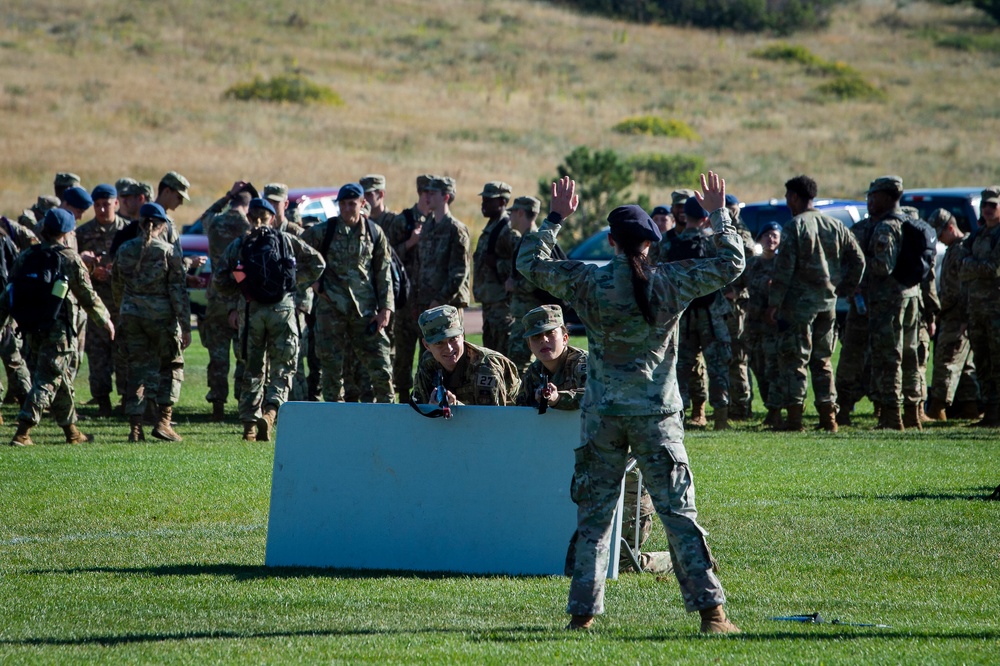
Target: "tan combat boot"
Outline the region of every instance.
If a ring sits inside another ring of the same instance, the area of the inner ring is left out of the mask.
[[[30,423],[23,421],[19,421],[16,432],[10,443],[10,446],[21,447],[31,446],[34,444],[29,435],[30,431],[33,427]]]
[[[691,415],[686,424],[689,427],[706,427],[708,424],[705,411],[705,401],[700,401],[698,402],[692,402]]]
[[[173,430],[171,424],[172,410],[172,406],[165,406],[160,408],[158,421],[152,431],[152,436],[165,441],[178,442],[182,441],[181,436]]]
[[[875,430],[891,430],[904,431],[905,429],[901,416],[899,404],[888,404],[876,403],[876,407],[879,414],[878,421]]]
[[[132,443],[136,443],[141,441],[145,441],[145,437],[142,425],[142,415],[130,415],[130,430],[128,438],[128,442]]]
[[[593,627],[594,621],[594,615],[573,615],[570,622],[566,627],[567,630],[589,630]]]
[[[212,422],[223,422],[225,419],[225,401],[213,401],[212,403],[213,409],[211,418]]]
[[[817,403],[816,407],[819,414],[820,428],[825,431],[834,433],[838,432],[838,426],[836,418],[836,403]]]
[[[244,430],[242,438],[244,441],[253,442],[257,441],[256,430],[256,422],[244,422]]]
[[[700,610],[701,620],[701,624],[700,629],[701,633],[719,634],[742,633],[740,629],[727,618],[722,606],[720,605],[712,608]]]
[[[92,442],[94,439],[93,435],[83,433],[77,428],[75,424],[70,424],[62,427],[65,435],[65,442],[68,444],[79,444]]]
[[[947,422],[947,405],[942,400],[932,397],[926,413],[927,417],[931,420],[934,421]]]
[[[786,407],[787,415],[787,420],[781,428],[782,431],[791,432],[803,432],[805,428],[802,422],[804,405],[790,405]]]
[[[920,418],[920,405],[916,403],[906,403],[903,407],[903,426],[907,429],[923,430]]]
[[[714,426],[714,430],[725,430],[730,428],[729,423],[729,406],[725,406],[714,409],[713,414]]]
[[[257,441],[270,441],[270,436],[274,429],[277,416],[277,411],[273,405],[268,404],[264,409],[261,416],[257,421]]]

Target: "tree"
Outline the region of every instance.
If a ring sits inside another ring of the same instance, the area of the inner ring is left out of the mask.
[[[938,0],[941,4],[952,5],[969,4],[990,16],[996,22],[1000,25],[1000,0]]]

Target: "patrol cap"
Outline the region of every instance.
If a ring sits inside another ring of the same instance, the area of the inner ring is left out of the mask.
[[[695,197],[691,196],[684,204],[684,211],[686,216],[695,219],[701,219],[709,217],[709,212],[705,210]]]
[[[365,192],[359,183],[349,183],[340,187],[336,198],[337,202],[352,199],[361,198]]]
[[[280,203],[288,199],[288,186],[282,183],[269,183],[264,186],[262,195],[264,199],[266,199]]]
[[[276,211],[271,203],[267,199],[256,197],[249,202],[249,210],[264,210],[273,215],[276,215]]]
[[[954,219],[953,213],[943,208],[939,208],[932,212],[927,219],[928,224],[935,229],[939,230],[941,229]]]
[[[782,230],[782,226],[775,221],[770,221],[761,226],[755,238],[757,240],[766,233],[773,231],[777,231],[780,233]]]
[[[464,334],[464,327],[457,308],[450,305],[443,305],[423,311],[417,321],[426,344],[434,344]]]
[[[418,193],[426,190],[431,182],[436,176],[429,174],[422,174],[417,176],[416,181],[416,186]]]
[[[901,206],[900,209],[901,212],[913,220],[920,220],[920,213],[918,209],[914,207],[910,206]]]
[[[77,186],[67,189],[63,194],[63,201],[70,206],[82,210],[88,210],[93,204],[93,200],[88,192],[81,187]]]
[[[671,197],[671,205],[684,205],[688,199],[694,196],[695,192],[689,189],[680,189],[672,192]]]
[[[53,208],[46,212],[43,222],[43,230],[49,234],[63,234],[75,230],[76,222],[74,215],[70,212],[61,208]]]
[[[558,305],[550,304],[541,306],[530,311],[522,318],[522,323],[525,330],[523,337],[526,338],[563,327],[564,323],[562,308]]]
[[[607,217],[610,227],[610,231],[615,240],[624,241],[631,239],[657,241],[662,237],[660,231],[647,213],[639,205],[625,205],[614,209]]]
[[[730,194],[725,194],[725,206],[729,207],[730,206],[738,206],[740,202],[738,198],[734,195]]]
[[[361,178],[359,182],[365,193],[376,191],[384,191],[386,188],[386,179],[384,175],[378,174],[368,174]]]
[[[508,202],[512,193],[512,187],[508,184],[502,181],[490,181],[485,184],[482,191],[478,196],[485,198],[501,198]]]
[[[160,204],[154,203],[146,203],[141,206],[139,212],[140,219],[145,219],[147,218],[164,222],[168,222],[169,219],[164,209]]]
[[[140,183],[136,180],[130,177],[124,177],[117,180],[115,184],[115,188],[119,197],[129,196],[142,193]]]
[[[92,200],[96,201],[102,199],[118,199],[118,193],[114,185],[106,184],[101,184],[92,189],[91,196]]]
[[[80,185],[81,181],[79,176],[70,172],[60,172],[55,175],[54,184],[54,188],[57,190],[62,190]]]
[[[541,205],[540,200],[534,197],[528,196],[523,196],[515,199],[513,203],[510,207],[510,210],[514,210],[519,209],[527,211],[535,215],[539,213]]]
[[[445,176],[435,176],[425,188],[426,190],[438,191],[455,196],[456,194],[455,181],[453,178]]]
[[[987,203],[991,202],[996,203],[1000,203],[1000,185],[996,185],[984,189],[981,193],[981,203]]]
[[[670,214],[669,208],[663,205],[659,205],[654,207],[651,213],[651,216],[661,215],[665,215]]]
[[[45,212],[60,205],[60,202],[58,198],[53,196],[39,196],[36,202],[32,207],[32,209],[40,214],[36,215],[37,218],[42,218]]]
[[[877,192],[887,192],[894,195],[901,195],[903,192],[903,186],[902,179],[898,176],[892,175],[888,175],[877,178],[871,182],[866,194],[871,194]]]
[[[186,200],[190,200],[188,192],[190,185],[189,181],[179,173],[174,171],[170,171],[161,178],[160,187],[167,187],[176,191]]]

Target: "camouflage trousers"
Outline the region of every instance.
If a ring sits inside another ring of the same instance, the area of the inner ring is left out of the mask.
[[[125,396],[125,412],[129,415],[141,415],[145,412],[147,400],[151,399],[147,392],[147,386],[156,386],[155,403],[160,406],[172,406],[179,400],[184,374],[184,362],[176,323],[171,320],[156,320],[127,315],[120,316],[120,328],[124,331],[126,354],[128,364],[127,385]]]
[[[291,390],[299,355],[299,341],[300,337],[294,304],[286,301],[271,305],[252,303],[248,317],[242,323],[241,335],[246,337],[245,373],[242,382],[242,392],[239,398],[239,415],[242,422],[255,422],[261,415],[264,405],[272,405],[277,409],[287,400]]]
[[[523,335],[525,330],[520,317],[513,317],[507,348],[505,354],[516,366],[520,376],[523,376],[527,370],[531,362],[532,354],[528,345],[527,340]]]
[[[510,307],[508,299],[494,303],[483,304],[482,309],[483,331],[482,329],[483,346],[502,354],[506,351],[511,334],[511,327],[513,319],[510,313]]]
[[[731,349],[731,358],[729,370],[730,415],[741,415],[749,417],[752,412],[752,402],[753,396],[749,373],[749,348],[745,341],[746,313],[745,306],[739,302],[732,303],[733,312],[726,320],[729,333]]]
[[[33,426],[39,423],[44,412],[51,408],[51,414],[61,427],[77,422],[75,407],[75,392],[73,380],[73,364],[77,351],[77,338],[68,336],[65,326],[58,324],[46,334],[30,335],[26,338],[33,357],[32,379],[31,386],[18,414],[18,421],[27,423]]]
[[[914,404],[921,402],[920,387],[921,383],[918,377],[918,346],[919,304],[916,295],[886,302],[872,302],[869,307],[869,332],[872,387],[871,397],[874,402],[891,405]]]
[[[391,364],[388,338],[384,330],[372,335],[366,331],[370,321],[368,317],[347,316],[334,311],[332,307],[321,305],[317,315],[317,350],[323,373],[322,391],[324,400],[330,402],[344,402],[345,371],[349,353],[357,356],[366,369],[371,385],[375,402],[394,402]]]
[[[785,408],[792,406],[804,405],[807,395],[807,371],[811,377],[816,404],[835,403],[837,398],[832,365],[832,358],[836,340],[836,317],[834,309],[815,313],[803,313],[791,312],[781,313],[778,318],[777,381],[777,391],[783,404],[777,406]]]
[[[721,584],[712,569],[712,557],[705,538],[706,532],[698,523],[694,499],[694,485],[683,442],[683,427],[681,413],[634,416],[606,416],[582,412],[581,437],[584,444],[575,451],[576,461],[571,487],[571,497],[578,507],[577,539],[567,612],[576,615],[592,615],[604,612],[604,589],[610,554],[610,543],[614,513],[620,493],[625,467],[632,454],[637,459],[654,506],[664,525],[673,559],[673,568],[679,583],[686,610],[691,612],[724,604],[725,597]]]
[[[927,365],[930,358],[931,338],[928,324],[923,318],[922,313],[918,312],[917,349],[916,360],[917,366],[916,377],[918,385],[916,389],[920,396],[921,403],[926,400],[928,396]]]
[[[208,392],[205,399],[209,402],[226,402],[229,396],[230,349],[236,360],[233,384],[235,397],[240,395],[240,386],[245,370],[239,332],[229,324],[230,301],[212,298],[208,302],[205,315],[200,324],[202,342],[209,353],[207,373]],[[240,303],[239,307],[243,316],[244,305]]]
[[[993,312],[983,309],[971,308],[968,332],[983,400],[988,408],[1000,405],[1000,312]]]
[[[420,330],[417,324],[417,319],[420,313],[415,311],[412,297],[407,305],[393,316],[393,322],[396,350],[393,366],[393,379],[401,401],[406,403],[413,386],[413,370],[414,360],[421,338]]]
[[[21,337],[16,334],[12,326],[6,326],[0,335],[0,353],[6,372],[9,393],[16,398],[19,405],[31,389],[31,378],[26,362],[21,353],[22,347]]]
[[[778,337],[776,329],[761,334],[749,336],[748,342],[750,347],[750,367],[757,384],[758,391],[765,406],[769,409],[781,409],[783,398],[780,390],[778,360]]]
[[[955,402],[977,402],[979,398],[979,387],[967,332],[967,322],[946,317],[941,317],[933,352],[933,384],[931,390],[931,396],[949,405]]]
[[[677,368],[678,385],[685,405],[690,404],[690,400],[703,401],[703,397],[690,390],[690,379],[697,366],[697,355],[703,353],[708,375],[709,401],[713,408],[727,407],[729,403],[729,365],[732,357],[728,332],[723,322],[715,321],[707,308],[688,309],[682,316],[679,325],[679,334]]]
[[[836,370],[835,381],[840,404],[850,407],[869,394],[871,378],[868,335],[870,322],[868,314],[858,314],[853,301],[846,317],[841,344],[840,356]]]
[[[117,384],[120,395],[125,389],[125,375],[124,368],[116,364],[117,354],[116,346],[109,333],[105,328],[88,319],[85,347],[89,370],[89,384],[91,393],[94,398],[106,398],[111,395],[113,388],[113,382]],[[118,319],[117,313],[111,313],[113,322]]]
[[[296,367],[291,390],[289,394],[289,401],[307,401],[310,396],[308,382],[307,364],[309,341],[308,326],[305,313],[297,310],[296,317],[299,334],[299,351],[296,363]]]

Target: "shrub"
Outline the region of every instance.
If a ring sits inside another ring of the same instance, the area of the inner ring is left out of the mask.
[[[750,56],[766,60],[793,62],[805,65],[811,67],[823,62],[822,59],[815,55],[804,46],[784,43],[777,43],[751,52]]]
[[[683,187],[698,187],[700,174],[707,171],[705,160],[702,156],[681,154],[646,153],[634,155],[627,161],[638,177],[660,186]]]
[[[335,106],[343,106],[344,102],[338,94],[328,87],[315,83],[300,75],[290,74],[281,74],[266,81],[256,76],[253,81],[235,84],[225,91],[224,97],[244,101],[260,100],[270,102],[286,102],[300,104],[319,104]]]
[[[846,75],[836,77],[816,88],[820,94],[843,100],[852,99],[882,100],[886,98],[885,92],[859,77]]]
[[[880,100],[886,97],[884,92],[865,80],[862,73],[845,63],[837,61],[828,61],[810,52],[805,46],[778,43],[752,52],[752,56],[768,60],[800,63],[805,66],[808,74],[833,77],[830,81],[817,87],[817,92],[824,96],[841,100],[852,99],[863,99]]]
[[[694,141],[700,141],[701,137],[685,122],[673,119],[666,119],[655,116],[636,116],[638,117],[627,118],[615,125],[613,129],[617,132],[624,134],[674,137]]]

